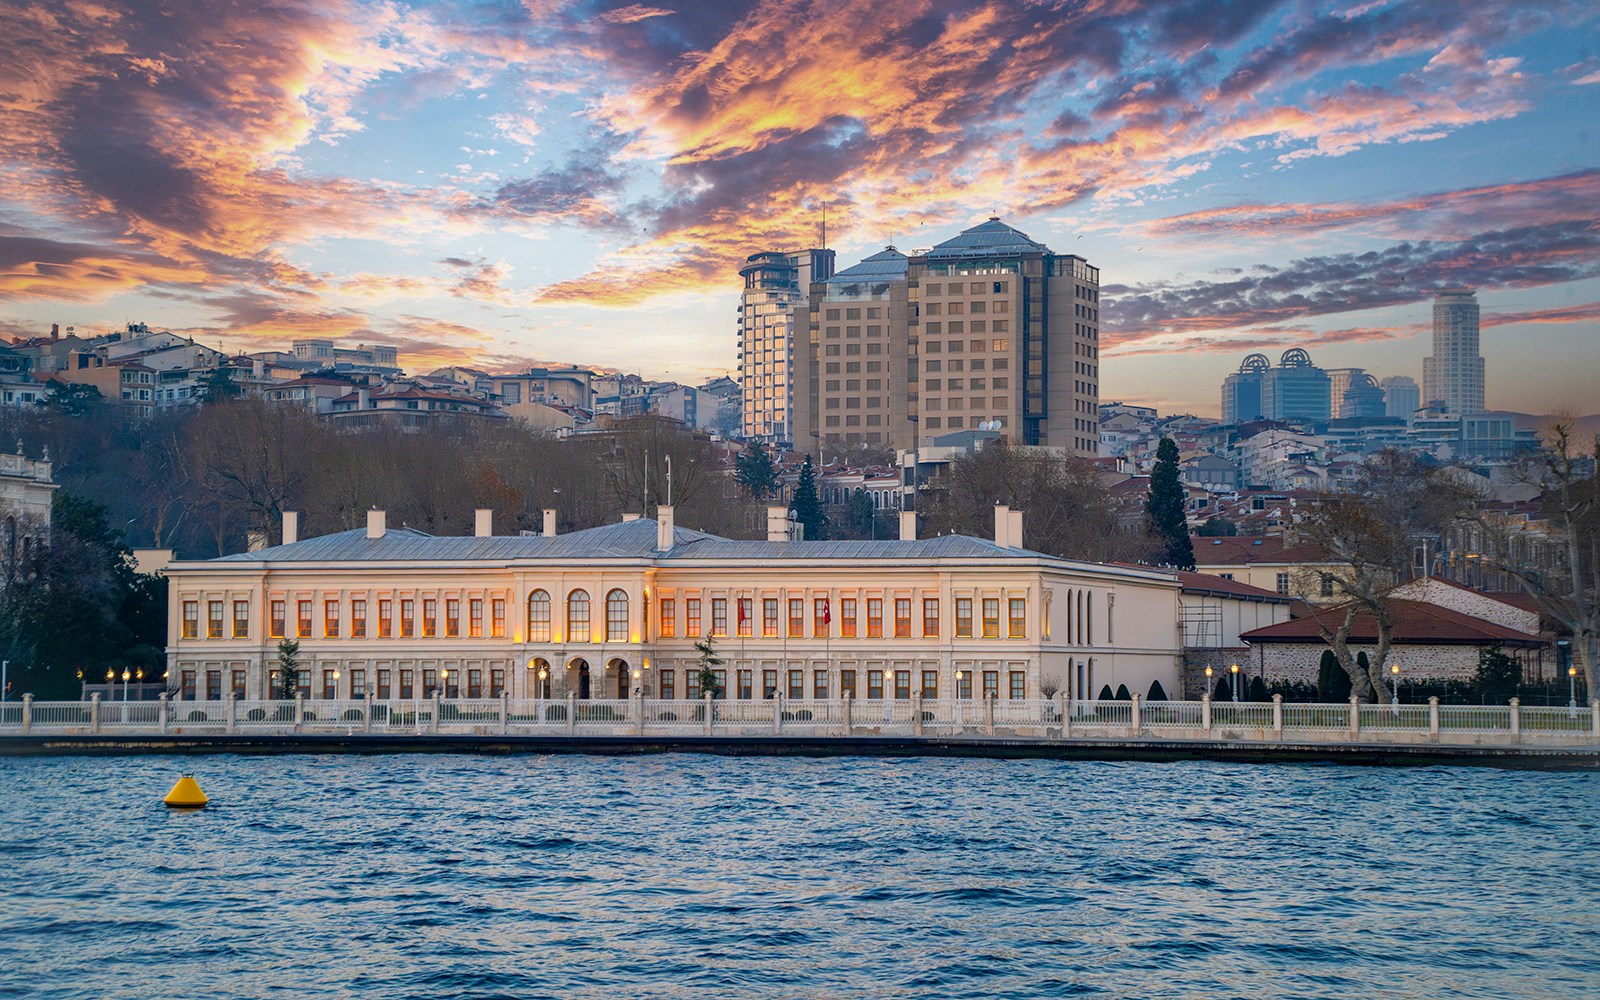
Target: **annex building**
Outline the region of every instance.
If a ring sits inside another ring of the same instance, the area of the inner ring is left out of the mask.
[[[787,541],[785,509],[769,510],[769,541],[733,540],[676,526],[669,506],[653,520],[627,515],[622,522],[558,536],[554,511],[547,511],[543,536],[494,536],[489,511],[478,512],[475,536],[442,537],[387,526],[383,511],[371,511],[368,527],[300,540],[295,514],[285,514],[284,545],[207,560],[170,564],[169,681],[184,699],[264,698],[276,691],[279,641],[299,642],[299,687],[309,697],[403,699],[442,696],[537,698],[700,697],[698,641],[708,637],[720,659],[715,675],[727,698],[980,698],[1092,697],[1104,685],[1143,691],[1155,680],[1174,690],[1181,660],[1177,579],[1163,571],[1067,561],[1022,546],[1022,513],[997,506],[995,540],[956,535],[916,539],[913,514],[903,515],[901,539],[876,541]]]

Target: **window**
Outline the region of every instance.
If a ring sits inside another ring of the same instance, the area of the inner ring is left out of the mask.
[[[403,699],[409,699],[414,697],[415,691],[415,678],[414,671],[409,669],[403,669],[398,672],[400,677],[399,696]]]
[[[297,601],[297,638],[309,638],[312,633],[312,601],[308,599]]]
[[[972,697],[972,671],[963,670],[957,672],[956,685],[956,698],[969,701]]]
[[[923,637],[937,637],[940,633],[940,610],[938,598],[923,598]]]
[[[1010,671],[1009,676],[1009,698],[1013,700],[1020,700],[1025,698],[1026,682],[1026,673],[1022,671]]]
[[[248,638],[249,631],[250,611],[249,601],[237,600],[233,602],[233,621],[232,638]]]
[[[881,598],[868,598],[867,603],[867,638],[881,638],[883,633],[883,602]]]
[[[183,670],[181,674],[181,696],[183,700],[191,701],[195,700],[196,692],[196,674],[194,670]]]
[[[207,700],[212,701],[220,701],[222,697],[222,672],[218,670],[208,670],[206,674]]]
[[[982,672],[983,694],[984,698],[998,698],[998,671],[992,670],[986,670]]]
[[[685,697],[691,700],[699,700],[701,691],[700,686],[700,674],[698,670],[691,669],[685,671]]]
[[[491,636],[495,638],[501,638],[505,637],[506,603],[505,598],[492,598],[491,603]]]
[[[814,637],[826,637],[830,635],[831,613],[831,607],[828,597],[814,598],[813,633]]]
[[[1280,572],[1276,574],[1276,586],[1277,592],[1281,595],[1288,595],[1290,592],[1290,574],[1286,572]]]
[[[483,694],[482,681],[482,670],[475,668],[468,670],[467,697],[472,698],[481,698]]]
[[[752,598],[742,597],[737,599],[737,634],[741,637],[749,637],[752,633],[753,624],[752,617],[753,611],[752,607],[753,603]]]
[[[767,669],[763,671],[763,697],[767,699],[774,698],[777,694],[777,671],[774,669]]]
[[[884,695],[884,683],[883,670],[868,670],[867,675],[868,687],[867,696],[868,700],[881,700]]]
[[[856,671],[853,669],[845,669],[841,671],[841,683],[840,687],[842,695],[854,699],[856,695]]]
[[[481,598],[471,598],[469,602],[469,628],[468,635],[475,638],[482,637],[483,633],[484,602]]]
[[[618,588],[608,592],[606,603],[607,641],[627,641],[629,637],[628,595],[625,590]]]
[[[411,598],[400,599],[400,637],[410,637],[414,635],[415,615],[415,601]]]
[[[207,639],[219,639],[223,637],[223,601],[209,601],[207,609]]]
[[[182,638],[189,639],[198,639],[199,610],[197,601],[189,600],[183,602],[182,613]]]
[[[921,696],[925,699],[938,699],[938,670],[924,669],[922,673]]]
[[[841,598],[841,637],[848,638],[855,638],[857,634],[857,600],[853,598]]]
[[[270,616],[269,629],[271,638],[281,638],[285,636],[286,622],[286,602],[282,600],[272,600],[270,604]]]
[[[816,669],[813,673],[813,697],[820,700],[827,699],[829,695],[829,672],[825,669]]]
[[[363,599],[352,599],[352,617],[350,635],[355,638],[365,638],[367,634],[367,601]]]
[[[804,672],[799,669],[792,669],[787,672],[787,681],[788,685],[787,696],[790,700],[799,700],[804,698],[803,683]]]
[[[753,696],[753,672],[748,669],[741,669],[736,672],[737,684],[737,698],[741,700],[751,700]]]
[[[909,638],[911,634],[911,609],[912,603],[910,598],[896,598],[894,602],[895,617],[894,634],[896,638]]]
[[[1009,638],[1026,638],[1026,598],[1010,598],[1009,603],[1009,611],[1008,634]]]
[[[528,642],[549,642],[551,638],[552,612],[550,594],[541,588],[530,593],[528,600]]]
[[[584,590],[576,589],[569,593],[567,600],[567,642],[590,642],[592,637],[589,594]]]
[[[692,638],[698,638],[702,635],[701,628],[701,600],[697,598],[690,598],[685,600],[686,610],[686,635]]]
[[[340,634],[340,604],[338,600],[324,600],[324,634],[326,638],[337,638]]]
[[[436,690],[438,690],[438,672],[433,669],[424,669],[422,672],[422,696],[425,698],[431,698]]]
[[[911,672],[907,670],[895,670],[894,675],[894,698],[901,700],[906,700],[910,698],[910,680]]]
[[[955,636],[959,638],[971,638],[973,634],[973,604],[971,598],[955,598]]]
[[[491,670],[490,675],[490,697],[499,698],[505,691],[505,673],[503,669],[496,668]]]
[[[660,695],[662,699],[674,699],[676,695],[676,681],[675,670],[665,669],[660,672]]]
[[[323,686],[322,697],[325,699],[335,699],[339,698],[337,672],[331,669],[323,670]]]
[[[983,618],[983,638],[999,638],[999,598],[984,598],[982,602]]]
[[[674,637],[676,632],[676,599],[664,598],[659,602],[660,614],[660,636],[666,638]]]
[[[437,636],[438,620],[438,602],[436,598],[424,598],[422,604],[422,637],[433,637]]]
[[[728,603],[725,597],[712,598],[712,635],[716,637],[725,637],[728,633]]]
[[[377,683],[376,698],[384,700],[391,698],[392,694],[392,669],[378,669],[377,674]]]
[[[800,598],[791,598],[788,602],[788,637],[797,638],[804,636],[804,600]]]
[[[231,693],[236,700],[246,698],[247,671],[243,670],[233,670],[231,673]]]
[[[779,603],[777,598],[764,598],[763,603],[763,636],[774,637],[779,634]]]
[[[456,598],[446,599],[446,611],[445,624],[447,637],[458,637],[460,633],[460,600]]]
[[[1325,597],[1331,597],[1335,596],[1335,581],[1333,575],[1325,573],[1321,575],[1320,584],[1320,596]]]

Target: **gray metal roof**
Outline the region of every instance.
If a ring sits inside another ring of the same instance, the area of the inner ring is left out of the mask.
[[[908,257],[891,246],[850,267],[835,273],[828,281],[831,284],[902,278],[908,273]]]
[[[947,535],[913,540],[859,540],[779,542],[724,539],[710,536],[702,540],[680,545],[664,555],[665,560],[690,559],[778,561],[782,560],[848,560],[881,559],[929,560],[941,558],[979,557],[991,559],[1037,559],[1041,554],[1029,550],[1007,549],[987,540],[963,535]]]
[[[1042,253],[1048,254],[1052,252],[1049,248],[1001,221],[996,217],[991,217],[988,221],[964,231],[958,235],[935,246],[924,255],[928,259],[1001,256],[1017,254]]]
[[[305,539],[295,543],[221,557],[210,562],[348,562],[555,559],[638,558],[656,556],[657,529],[655,520],[637,519],[551,537],[535,536],[434,536],[409,528],[389,529],[381,538],[369,539],[364,528]],[[685,528],[674,529],[674,546],[718,537]]]

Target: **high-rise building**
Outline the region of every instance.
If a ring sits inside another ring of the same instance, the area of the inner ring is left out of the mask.
[[[1332,416],[1331,380],[1324,370],[1315,366],[1304,349],[1295,348],[1284,352],[1277,367],[1268,369],[1264,374],[1262,384],[1262,402],[1267,417],[1274,420],[1292,419],[1329,420]]]
[[[1342,393],[1334,395],[1338,401],[1337,416],[1346,419],[1359,419],[1382,418],[1386,416],[1384,391],[1370,374],[1357,368]]]
[[[1421,407],[1421,391],[1414,379],[1408,376],[1392,376],[1382,380],[1381,386],[1385,394],[1385,416],[1404,419],[1409,426],[1413,420],[1415,412]]]
[[[1259,419],[1265,415],[1262,393],[1262,385],[1265,373],[1271,367],[1268,358],[1264,354],[1255,353],[1247,356],[1241,364],[1238,371],[1226,377],[1222,387],[1222,423],[1237,424]]]
[[[1451,415],[1469,415],[1485,412],[1485,374],[1484,361],[1479,352],[1479,307],[1472,289],[1448,289],[1436,296],[1433,307],[1433,353],[1424,360],[1423,400],[1430,406],[1439,405]]]
[[[745,437],[772,443],[789,443],[795,440],[793,407],[795,351],[806,341],[808,328],[808,295],[812,282],[824,281],[832,275],[835,255],[831,250],[813,249],[796,252],[764,252],[751,255],[739,273],[745,282],[740,305],[739,370],[743,396],[743,430]]]

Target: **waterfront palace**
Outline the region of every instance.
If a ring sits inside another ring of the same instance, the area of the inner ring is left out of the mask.
[[[708,639],[722,663],[713,670],[725,698],[900,698],[1036,698],[1056,692],[1091,698],[1105,685],[1143,692],[1158,678],[1167,690],[1179,689],[1179,583],[1169,572],[1061,560],[1022,547],[1022,513],[997,506],[995,541],[960,535],[916,538],[914,513],[903,515],[900,539],[874,541],[789,541],[785,508],[769,509],[769,541],[733,540],[674,526],[672,508],[663,506],[655,521],[628,515],[619,523],[557,536],[554,511],[546,511],[544,535],[494,536],[489,511],[478,511],[475,536],[439,537],[387,525],[383,511],[370,511],[368,527],[300,540],[295,513],[285,514],[284,544],[224,557],[170,564],[169,683],[184,700],[269,697],[276,691],[280,640],[299,641],[298,684],[306,697],[402,699],[444,697],[694,698],[701,696],[699,641]]]

